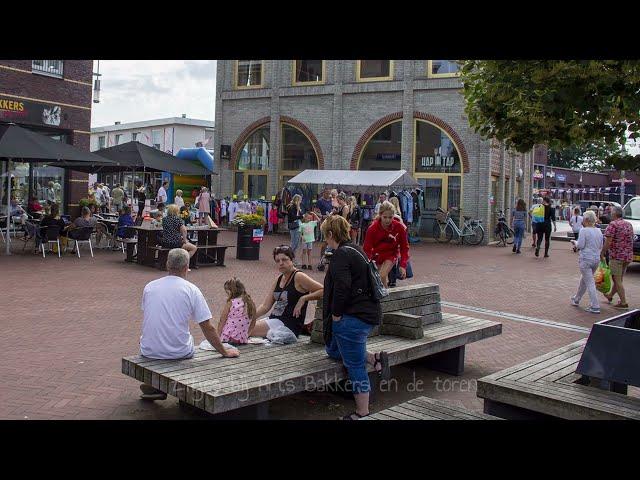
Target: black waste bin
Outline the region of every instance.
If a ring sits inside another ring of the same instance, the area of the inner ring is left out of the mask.
[[[253,232],[254,228],[259,228],[261,227],[245,226],[239,226],[238,228],[237,245],[237,249],[236,247],[237,254],[236,258],[242,260],[259,260],[260,248],[260,242],[253,242]]]

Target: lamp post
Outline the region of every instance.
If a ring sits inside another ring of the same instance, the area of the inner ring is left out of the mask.
[[[94,77],[95,75],[93,94],[93,103],[99,103],[100,101],[100,87],[101,87],[100,83],[101,83],[100,79],[101,75],[99,72],[99,60],[97,60],[97,72],[92,73]]]

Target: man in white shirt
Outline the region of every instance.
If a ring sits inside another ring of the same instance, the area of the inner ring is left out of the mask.
[[[225,357],[236,357],[240,354],[237,349],[224,347],[215,328],[210,321],[212,316],[205,299],[199,288],[186,280],[189,263],[189,253],[180,248],[169,250],[167,261],[168,275],[145,285],[142,300],[142,308],[144,316],[140,341],[140,351],[143,356],[154,359],[183,359],[193,357],[195,352],[194,341],[189,330],[189,320],[198,323],[205,337],[217,351]],[[140,388],[144,394],[140,397],[147,400],[165,400],[167,394],[144,383]]]
[[[168,187],[168,181],[164,180],[161,187],[159,189],[157,195],[156,202],[166,204],[168,198],[166,190]]]

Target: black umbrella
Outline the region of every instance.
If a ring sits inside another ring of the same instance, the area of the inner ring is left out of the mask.
[[[112,161],[45,136],[20,127],[14,124],[1,124],[0,129],[0,159],[7,161],[7,235],[9,231],[11,212],[10,201],[11,197],[10,164],[12,160],[19,160],[23,162],[46,162],[59,167],[72,169],[80,165],[95,170],[98,166],[112,164]],[[6,254],[10,254],[9,242],[7,238],[6,245]]]
[[[130,169],[140,169],[162,171],[176,174],[189,175],[210,175],[213,173],[202,166],[178,158],[153,147],[148,146],[136,141],[129,142],[96,151],[95,153],[100,156],[116,162],[116,165],[105,166],[99,169],[102,172],[109,172],[120,171]]]

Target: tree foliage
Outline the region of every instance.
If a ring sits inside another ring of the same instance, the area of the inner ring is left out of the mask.
[[[505,143],[506,147],[521,152],[530,151],[535,144],[546,144],[555,152],[571,147],[593,144],[605,147],[607,155],[603,162],[618,169],[640,169],[640,155],[626,155],[618,149],[627,142],[627,136],[632,139],[640,138],[640,60],[563,61],[549,60],[507,61],[503,60],[460,60],[466,114],[473,129],[484,138],[494,138]]]
[[[553,166],[572,169],[580,169],[594,172],[598,172],[608,167],[605,159],[611,158],[616,155],[624,155],[624,151],[619,144],[609,145],[602,142],[596,142],[581,146],[572,146],[556,149],[550,148],[548,151],[548,165]]]

